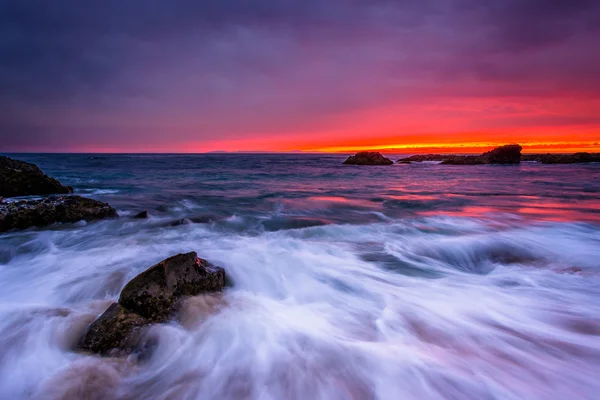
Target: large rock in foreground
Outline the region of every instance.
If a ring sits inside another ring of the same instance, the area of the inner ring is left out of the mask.
[[[130,354],[144,346],[144,337],[146,332],[146,328],[150,322],[146,319],[126,309],[117,303],[113,303],[105,312],[90,325],[86,333],[80,340],[79,347],[86,350],[96,353],[109,356],[117,356],[121,354]]]
[[[39,200],[24,200],[13,202],[9,202],[5,201],[0,203],[0,232],[15,229],[23,229],[35,226],[39,227],[49,225],[55,223],[71,223],[83,220],[89,221],[107,218],[118,217],[117,212],[109,205],[99,201],[78,196],[52,196]]]
[[[146,335],[147,327],[153,323],[167,322],[177,310],[183,297],[198,295],[202,293],[220,291],[225,285],[225,272],[223,268],[215,266],[203,259],[198,258],[195,252],[179,254],[162,261],[132,279],[121,292],[118,304],[114,303],[98,318],[90,325],[80,340],[78,348],[103,355],[117,356],[139,352],[143,353],[151,347],[151,341]]]
[[[4,156],[0,156],[0,196],[7,197],[13,197],[31,195],[62,194],[66,194],[74,192],[72,188],[61,184],[55,179],[49,177],[42,172],[36,165],[13,159]]]
[[[134,278],[125,286],[120,295],[119,303],[130,310],[146,318],[156,321],[161,321],[167,319],[178,299],[184,296],[192,296],[200,293],[220,290],[225,285],[225,274],[222,268],[214,266],[207,261],[197,257],[196,253],[192,252],[174,256],[162,261]]]
[[[395,163],[392,160],[388,159],[378,152],[360,152],[355,155],[348,158],[344,163],[348,165],[391,165]]]

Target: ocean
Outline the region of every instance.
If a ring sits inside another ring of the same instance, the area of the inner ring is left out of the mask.
[[[445,166],[429,163],[375,167],[342,165],[345,154],[211,154],[187,155],[13,154],[9,156],[34,163],[77,193],[112,204],[121,218],[0,234],[0,399],[16,399],[472,399],[551,400],[600,398],[600,164],[546,165],[531,163],[516,165]],[[152,327],[159,340],[152,356],[143,362],[93,356],[72,350],[87,325],[115,301],[128,280],[166,257],[189,250],[225,269],[231,284],[221,293],[189,298],[178,321]],[[129,218],[147,209],[148,219]]]

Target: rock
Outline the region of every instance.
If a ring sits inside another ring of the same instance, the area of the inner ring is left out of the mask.
[[[164,260],[140,274],[130,281],[121,292],[119,300],[120,304],[144,317],[154,321],[162,321],[168,318],[177,300],[183,296],[191,296],[206,292],[218,291],[225,286],[225,274],[223,269],[215,266],[205,260],[198,258],[195,252],[184,254],[179,254]]]
[[[453,157],[452,155],[434,154],[424,154],[422,155],[416,155],[409,157],[400,159],[396,162],[401,163],[421,162],[428,161],[443,161],[451,157]]]
[[[198,295],[202,293],[220,291],[225,285],[225,271],[203,259],[198,258],[195,252],[179,254],[164,260],[138,275],[129,282],[121,292],[118,303],[114,303],[97,319],[90,325],[79,341],[78,348],[103,355],[122,355],[134,352],[143,352],[151,347],[146,336],[146,327],[151,324],[165,322],[175,314],[184,297]]]
[[[134,216],[132,217],[135,219],[144,219],[148,218],[148,212],[145,210],[140,212]]]
[[[441,164],[448,165],[477,165],[486,164],[487,162],[486,158],[482,156],[453,156],[448,158],[441,162]]]
[[[521,153],[522,147],[518,144],[511,144],[498,147],[490,151],[483,154],[482,157],[487,159],[487,163],[494,164],[519,164],[521,160]]]
[[[36,165],[13,159],[4,156],[0,156],[0,196],[11,197],[31,195],[64,194],[72,193],[73,189],[68,186],[64,186],[55,179],[49,177],[42,172]]]
[[[149,325],[149,321],[141,316],[128,310],[117,303],[113,303],[106,311],[89,326],[85,334],[81,339],[78,346],[81,349],[107,356],[114,356],[130,354],[143,347],[143,339],[145,332],[145,328]]]
[[[115,210],[109,205],[99,201],[78,196],[51,196],[40,200],[24,200],[13,202],[4,202],[0,204],[0,232],[15,229],[23,229],[35,226],[39,227],[49,225],[55,223],[71,223],[83,220],[88,221],[116,217],[118,216]]]
[[[498,147],[481,155],[452,155],[434,154],[416,155],[398,160],[398,163],[423,162],[426,161],[441,161],[441,164],[448,165],[470,165],[493,164],[518,164],[521,160],[521,153],[522,147],[517,144],[511,144]]]
[[[385,157],[381,154],[377,152],[360,152],[355,155],[348,158],[343,164],[356,165],[392,165],[393,161]]]
[[[533,154],[523,155],[522,158],[523,161],[534,161],[539,162],[545,164],[566,164],[579,163],[600,162],[600,153],[595,153],[579,152],[572,154]]]

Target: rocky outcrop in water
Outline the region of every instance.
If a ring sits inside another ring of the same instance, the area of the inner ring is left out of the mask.
[[[446,165],[476,165],[487,164],[486,159],[481,156],[450,156],[441,162],[441,164]]]
[[[481,156],[485,161],[485,163],[494,164],[519,164],[521,160],[521,155],[522,147],[518,144],[511,144],[507,145],[501,146],[485,153]]]
[[[398,160],[398,163],[406,163],[430,161],[439,161],[445,165],[470,165],[493,164],[520,164],[522,147],[517,144],[511,144],[498,147],[492,150],[476,156],[472,155],[448,155],[436,154],[416,155]]]
[[[144,352],[150,346],[145,335],[146,329],[149,325],[168,321],[178,309],[181,300],[187,296],[194,296],[202,293],[219,291],[225,286],[225,272],[223,268],[215,266],[206,260],[197,257],[195,251],[184,254],[179,254],[162,261],[132,279],[121,292],[118,303],[114,303],[97,319],[90,325],[79,342],[79,348],[103,355],[124,355],[136,352]]]
[[[360,152],[355,155],[349,157],[343,164],[352,165],[391,165],[395,163],[393,161],[385,157],[379,152]]]
[[[107,218],[118,217],[117,212],[109,205],[99,201],[78,196],[51,196],[46,198],[38,200],[24,200],[11,202],[5,201],[0,203],[0,232],[16,229],[25,229],[31,227],[40,227],[50,225],[56,223],[70,223],[77,222],[82,220],[89,221]]]
[[[579,152],[572,154],[533,154],[523,155],[522,158],[523,161],[533,161],[538,162],[544,164],[564,164],[581,163],[600,162],[600,153]]]
[[[148,213],[145,209],[144,211],[142,211],[133,216],[133,219],[147,219],[148,217]]]
[[[415,155],[410,157],[406,157],[398,160],[397,163],[426,162],[443,161],[453,156],[452,155],[436,154],[422,154],[420,155]]]
[[[68,186],[63,186],[59,181],[44,174],[36,165],[13,159],[4,156],[0,156],[0,196],[8,197],[12,197],[32,195],[65,194],[72,193],[73,189]]]

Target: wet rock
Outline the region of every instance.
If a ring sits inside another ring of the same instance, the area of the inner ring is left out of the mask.
[[[7,197],[11,197],[33,195],[60,194],[65,194],[72,193],[73,189],[68,186],[64,186],[58,181],[45,175],[36,165],[13,159],[4,156],[0,156],[0,196]]]
[[[217,291],[223,288],[225,283],[225,274],[223,269],[215,266],[205,260],[198,258],[195,252],[180,254],[164,260],[140,274],[130,281],[122,291],[119,300],[120,304],[146,318],[157,321],[162,321],[168,318],[177,300],[183,296],[192,296],[200,293]]]
[[[125,354],[129,354],[139,349],[143,346],[143,338],[145,331],[145,327],[149,325],[149,321],[143,317],[125,308],[117,303],[113,303],[105,312],[90,325],[85,334],[81,339],[79,345],[81,349],[108,356],[115,356]]]
[[[55,223],[71,223],[83,220],[86,221],[117,217],[116,211],[109,205],[99,201],[78,196],[52,196],[39,200],[24,200],[13,202],[4,202],[0,204],[0,232],[15,229],[23,229],[35,226],[39,227],[49,225]]]
[[[135,219],[144,219],[148,218],[148,212],[145,210],[140,212],[134,216],[132,217]]]
[[[348,158],[344,163],[348,165],[392,165],[393,161],[385,157],[379,152],[360,152],[355,155]]]
[[[494,164],[519,164],[521,160],[521,153],[522,147],[518,144],[511,144],[507,145],[501,146],[483,154],[482,157],[487,159],[487,163]]]
[[[184,254],[179,254],[164,260],[138,275],[129,282],[121,292],[119,302],[113,304],[97,319],[92,323],[79,341],[79,348],[103,355],[123,355],[135,352],[145,356],[152,346],[151,340],[146,334],[148,325],[165,322],[176,314],[185,297],[220,291],[225,285],[225,273],[223,269],[197,257],[195,251]]]

